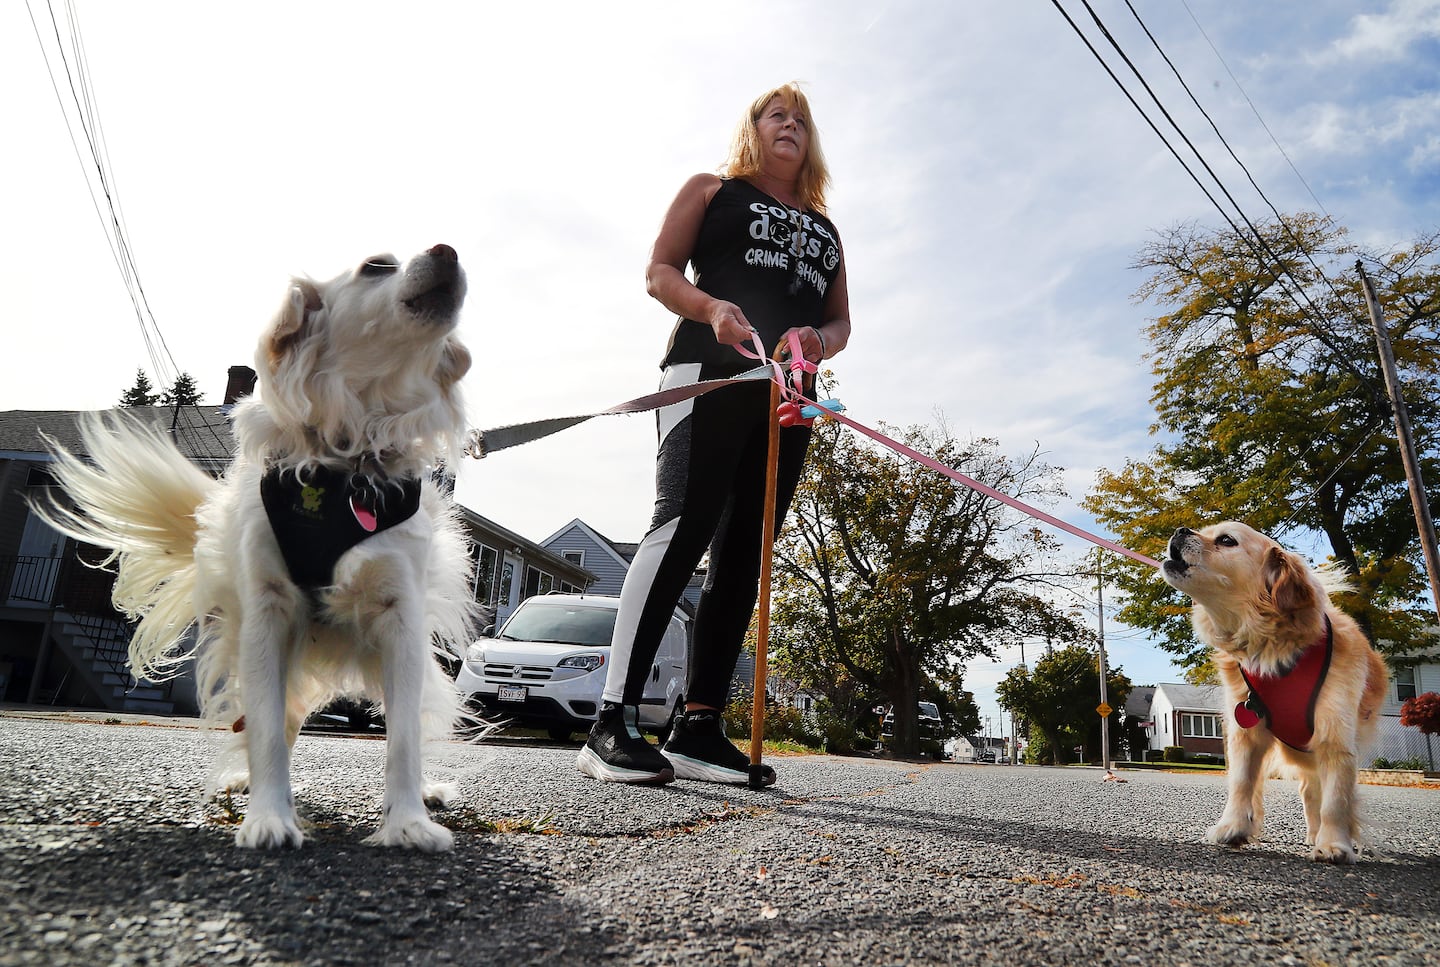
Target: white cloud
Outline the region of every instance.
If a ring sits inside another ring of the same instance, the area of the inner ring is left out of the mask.
[[[1350,32],[1334,41],[1332,49],[1339,59],[1348,61],[1363,60],[1395,61],[1405,56],[1412,44],[1440,35],[1440,3],[1435,0],[1394,0],[1389,10],[1379,14],[1358,14],[1350,22]]]

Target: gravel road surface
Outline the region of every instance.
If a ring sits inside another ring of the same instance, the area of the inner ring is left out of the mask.
[[[378,823],[384,743],[378,738],[304,733],[295,749],[295,795],[310,838],[300,851],[253,852],[233,846],[234,821],[246,801],[203,802],[203,775],[219,737],[186,721],[44,715],[0,713],[0,964],[86,965],[691,964],[845,964],[1432,965],[1440,963],[1440,788],[1361,787],[1372,845],[1356,867],[1311,864],[1294,781],[1269,781],[1266,842],[1238,852],[1200,842],[1224,803],[1223,776],[1131,771],[1112,784],[1098,770],[921,763],[821,756],[774,758],[780,782],[765,792],[682,781],[660,789],[607,786],[583,778],[573,768],[577,747],[503,740],[438,746],[431,773],[461,786],[459,806],[436,817],[457,832],[454,852],[433,856],[367,847],[360,842]]]

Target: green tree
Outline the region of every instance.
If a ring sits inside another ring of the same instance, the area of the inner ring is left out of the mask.
[[[189,374],[183,371],[176,380],[170,390],[161,395],[160,402],[166,406],[195,406],[201,403],[201,394],[195,379]]]
[[[919,750],[916,703],[922,695],[944,696],[962,724],[971,724],[959,670],[970,657],[994,654],[997,645],[1028,635],[1051,618],[1051,608],[1031,587],[1042,561],[1058,550],[1054,540],[1005,507],[922,466],[862,440],[834,422],[818,421],[810,458],[776,553],[771,649],[781,673],[824,695],[833,709],[850,709],[860,732],[877,696],[895,709],[895,748],[911,755]],[[911,429],[903,434],[905,443],[993,487],[1021,498],[1045,500],[1059,493],[1058,471],[1040,462],[1036,452],[1016,461],[1001,454],[994,440],[959,441],[943,426]]]
[[[1099,663],[1097,650],[1085,644],[1075,644],[1053,651],[1038,660],[1033,671],[1022,665],[1013,668],[996,688],[1001,705],[1027,721],[1030,729],[1030,744],[1027,754],[1027,761],[1040,761],[1047,756],[1056,766],[1069,760],[1073,747],[1083,746],[1089,754],[1099,755],[1101,726],[1096,709],[1099,703]],[[1132,685],[1119,666],[1107,668],[1107,701],[1114,708],[1123,708]],[[1112,756],[1119,752],[1122,730],[1118,724],[1109,730]]]
[[[118,406],[123,407],[153,406],[159,399],[159,394],[155,393],[152,385],[142,369],[137,369],[135,383],[122,394]]]
[[[1357,590],[1342,601],[1375,639],[1414,648],[1435,616],[1417,604],[1425,586],[1417,535],[1375,356],[1374,340],[1354,263],[1363,256],[1386,313],[1427,479],[1440,481],[1431,428],[1440,414],[1440,335],[1440,271],[1434,265],[1440,234],[1420,238],[1407,249],[1381,256],[1362,252],[1328,219],[1302,214],[1259,226],[1267,247],[1279,259],[1261,258],[1233,232],[1182,226],[1163,233],[1140,253],[1136,266],[1151,273],[1137,295],[1165,309],[1145,330],[1154,378],[1155,434],[1163,439],[1149,455],[1101,473],[1082,505],[1123,541],[1159,557],[1175,528],[1238,518],[1281,540],[1295,533],[1320,535],[1332,556],[1354,574]],[[1192,667],[1207,660],[1188,623],[1189,602],[1145,568],[1127,563],[1118,568],[1117,583],[1127,597],[1120,620],[1159,633],[1161,645]]]

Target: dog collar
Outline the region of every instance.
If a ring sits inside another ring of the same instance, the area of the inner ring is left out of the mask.
[[[341,556],[366,538],[410,519],[419,509],[421,484],[418,478],[376,482],[368,476],[321,468],[301,474],[292,468],[276,467],[269,468],[260,481],[262,503],[293,583],[310,591],[332,584],[335,565]]]
[[[1243,728],[1253,728],[1263,719],[1277,739],[1298,751],[1307,751],[1314,734],[1314,714],[1320,691],[1327,676],[1333,653],[1333,628],[1326,614],[1324,634],[1305,650],[1290,669],[1275,675],[1248,674],[1243,667],[1239,669],[1250,691],[1247,700],[1236,705],[1234,712],[1236,723]]]

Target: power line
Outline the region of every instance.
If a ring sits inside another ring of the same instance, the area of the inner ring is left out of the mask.
[[[73,0],[67,0],[65,5],[70,57],[53,2],[45,0],[57,57],[63,73],[74,115],[61,91],[55,68],[30,4],[27,0],[27,11],[74,149],[83,171],[90,196],[131,303],[151,365],[161,389],[168,390],[179,371],[151,310],[121,213],[118,193],[99,123],[99,113]],[[89,156],[88,162],[74,132],[78,124]]]
[[[1247,235],[1221,204],[1145,110],[1058,0],[1051,0],[1053,5],[1151,129],[1241,240],[1250,248],[1262,266],[1267,267],[1276,284],[1288,295],[1305,318],[1309,320],[1311,333],[1330,353],[1333,359],[1349,372],[1370,392],[1379,413],[1384,411],[1384,397],[1370,377],[1360,371],[1336,342],[1337,337],[1321,321],[1319,311],[1286,264],[1275,252],[1192,142],[1185,134],[1087,0],[1080,0],[1099,30],[1139,81],[1166,119],[1200,162],[1250,231]]]
[[[1296,167],[1264,120],[1256,106],[1192,11],[1186,0],[1179,0],[1189,15],[1197,30],[1204,39],[1254,114],[1257,120],[1290,168],[1322,213],[1327,216],[1331,215],[1315,194],[1306,180]]]
[[[80,164],[91,201],[131,303],[145,348],[161,391],[171,393],[181,373],[165,341],[140,278],[107,149],[74,0],[66,0],[65,7],[70,56],[53,3],[46,0],[56,56],[63,70],[74,113],[69,110],[33,9],[27,0],[27,12],[77,160]],[[182,419],[178,403],[172,421],[172,434],[178,443],[184,437],[196,455],[204,451],[196,435],[204,432],[218,444],[221,452],[228,451],[230,444],[196,406],[199,426]],[[88,163],[74,132],[78,123],[90,156]],[[97,182],[104,199],[103,209],[96,190]]]
[[[1308,248],[1304,245],[1302,241],[1291,229],[1287,221],[1278,209],[1261,188],[1247,166],[1244,163],[1238,156],[1220,130],[1218,126],[1207,110],[1201,104],[1190,87],[1186,82],[1180,72],[1138,13],[1130,0],[1125,0],[1126,5],[1132,15],[1154,47],[1157,52],[1170,68],[1177,81],[1189,97],[1192,104],[1196,108],[1209,124],[1211,129],[1224,147],[1231,158],[1235,163],[1244,173],[1251,186],[1268,207],[1275,216],[1279,227],[1290,238],[1296,249],[1306,260],[1316,272],[1318,276],[1326,285],[1337,300],[1343,301],[1343,298],[1330,280],[1328,276],[1313,259],[1310,254]],[[1219,181],[1218,177],[1211,170],[1210,175],[1216,178],[1217,182]],[[1317,317],[1316,322],[1318,324],[1323,325],[1323,321]],[[1239,210],[1239,206],[1235,203],[1233,198],[1230,198],[1232,204],[1236,204],[1237,210]],[[1192,150],[1196,150],[1197,158],[1200,152],[1191,145]],[[1191,13],[1192,22],[1195,19],[1193,13]],[[1263,127],[1264,125],[1263,119],[1259,119]],[[1304,181],[1302,176],[1300,179],[1303,185]],[[1295,171],[1297,177],[1299,177],[1299,172]],[[1259,118],[1258,110],[1256,112],[1257,118]],[[1212,51],[1214,49],[1213,43],[1211,44]],[[1252,111],[1255,106],[1251,103]],[[1292,162],[1291,169],[1295,170]],[[1310,187],[1306,184],[1307,192]],[[1195,26],[1199,27],[1198,20]],[[1278,142],[1276,142],[1277,149],[1279,147]],[[1282,156],[1284,154],[1283,149],[1281,149]],[[1313,191],[1310,196],[1314,198]],[[1218,51],[1216,51],[1216,56],[1219,56]],[[1248,94],[1245,98],[1249,101]],[[1274,140],[1273,133],[1270,137]],[[1288,163],[1289,157],[1285,156]],[[1266,127],[1268,134],[1270,130]],[[1210,41],[1207,35],[1206,40]],[[1232,80],[1235,78],[1232,73]],[[1207,171],[1210,170],[1207,164]],[[1320,205],[1323,212],[1323,205]],[[1230,197],[1227,191],[1227,197]],[[1247,218],[1247,224],[1250,224]],[[1318,199],[1315,200],[1319,204]],[[1238,81],[1236,82],[1238,88]]]

